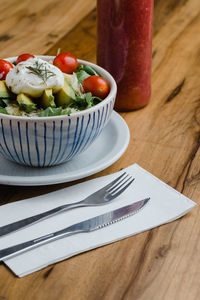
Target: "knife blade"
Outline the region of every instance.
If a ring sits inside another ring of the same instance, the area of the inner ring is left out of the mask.
[[[29,241],[19,244],[0,250],[0,261],[2,261],[20,254],[24,252],[37,247],[43,244],[78,233],[89,232],[100,229],[122,220],[135,214],[141,210],[148,202],[151,198],[145,198],[145,199],[135,202],[131,204],[109,212],[73,225],[58,231],[45,235]]]

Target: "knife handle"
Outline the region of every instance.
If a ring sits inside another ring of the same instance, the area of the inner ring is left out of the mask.
[[[15,256],[19,254],[38,247],[49,242],[78,233],[84,232],[87,230],[84,228],[82,228],[76,224],[75,224],[63,230],[61,230],[48,234],[32,240],[22,243],[13,246],[0,250],[0,261],[2,261]]]
[[[65,210],[71,209],[75,207],[81,206],[80,202],[75,202],[77,203],[66,204],[68,205],[63,205],[47,211],[43,213],[38,214],[31,217],[26,218],[9,224],[4,226],[0,227],[0,237],[10,233],[18,230],[32,224],[45,219],[62,211],[67,211]]]

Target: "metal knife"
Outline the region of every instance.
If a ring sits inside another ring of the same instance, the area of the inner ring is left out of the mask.
[[[0,250],[0,261],[2,261],[17,255],[24,252],[55,240],[63,238],[74,234],[86,232],[91,232],[102,228],[124,219],[135,214],[142,208],[146,205],[150,198],[146,198],[131,204],[109,212],[98,216],[73,225],[58,231],[39,237],[35,239]]]

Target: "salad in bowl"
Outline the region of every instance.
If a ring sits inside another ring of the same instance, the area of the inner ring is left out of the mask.
[[[0,153],[7,159],[17,163],[33,167],[44,167],[60,164],[72,159],[87,149],[96,139],[110,119],[114,104],[117,90],[115,81],[111,75],[104,69],[90,62],[77,59],[70,53],[61,53],[55,57],[51,56],[37,56],[29,54],[23,54],[17,57],[8,58],[4,60],[0,60]]]
[[[88,65],[79,64],[76,58],[71,53],[61,53],[52,60],[48,61],[30,54],[21,54],[16,60],[12,62],[4,60],[0,60],[0,113],[8,114],[18,116],[26,116],[31,117],[35,116],[42,117],[62,115],[68,115],[91,107],[101,102],[109,94],[109,85],[94,68]]]

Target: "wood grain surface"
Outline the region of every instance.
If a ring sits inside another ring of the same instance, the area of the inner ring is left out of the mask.
[[[171,186],[198,203],[200,202],[200,4],[199,0],[155,0],[154,40],[153,45],[152,96],[150,104],[142,110],[122,114],[130,129],[131,139],[127,152],[115,164],[103,171],[89,178],[97,177],[115,172],[136,162]],[[113,300],[123,299],[140,300],[196,300],[200,298],[200,211],[198,206],[189,214],[178,220],[119,242],[85,253],[46,268],[21,279],[14,276],[4,265],[0,264],[0,300],[47,300],[72,300],[96,300],[100,299]],[[7,0],[2,3],[1,8],[5,13],[0,16],[0,57],[6,57],[24,52],[55,55],[58,48],[74,53],[78,57],[95,62],[96,40],[96,13],[94,0],[69,0],[27,1]],[[43,187],[16,187],[0,186],[0,205],[63,188],[74,183]]]

